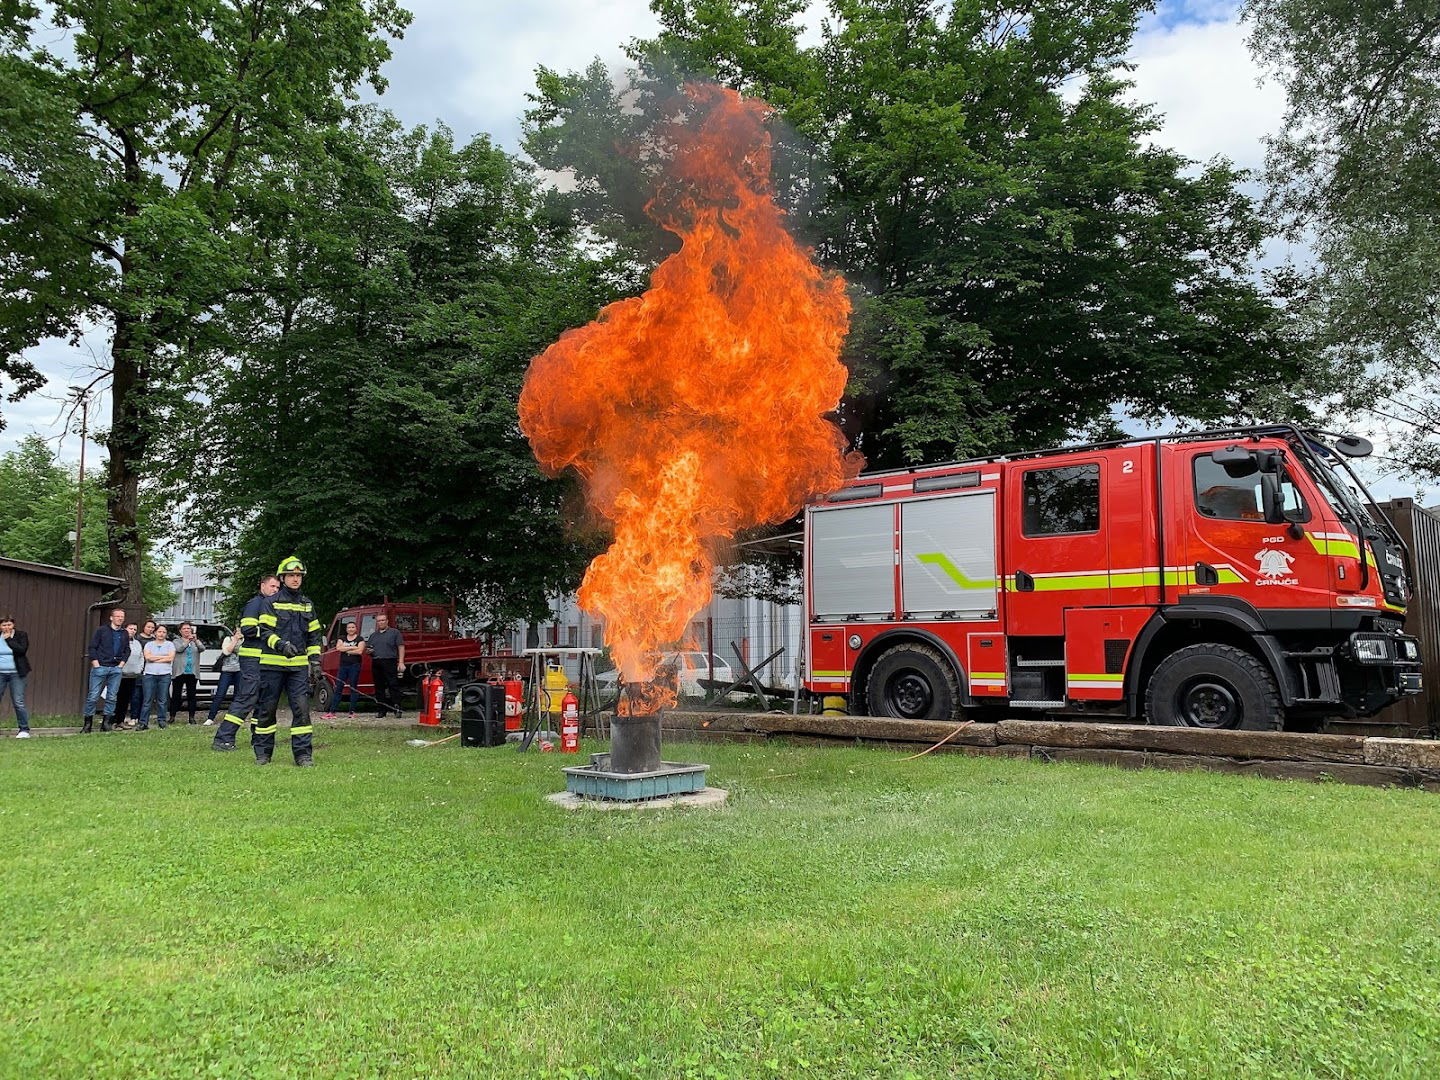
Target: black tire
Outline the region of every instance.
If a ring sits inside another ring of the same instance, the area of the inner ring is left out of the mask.
[[[1146,717],[1149,724],[1241,730],[1278,730],[1282,725],[1283,711],[1276,683],[1266,664],[1238,647],[1219,644],[1198,644],[1182,648],[1160,663],[1151,677],[1146,691]]]
[[[877,659],[866,681],[865,699],[869,715],[909,719],[960,720],[961,690],[958,675],[948,660],[935,648],[920,644],[902,644],[887,650]]]
[[[329,680],[322,675],[316,688],[312,708],[316,711],[322,713],[330,711],[331,698],[334,692]]]

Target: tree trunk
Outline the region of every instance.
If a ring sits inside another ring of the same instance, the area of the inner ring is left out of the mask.
[[[136,327],[131,315],[116,313],[112,346],[112,416],[107,442],[109,456],[108,465],[107,504],[110,574],[125,581],[125,602],[143,606],[142,549],[138,527],[139,465],[144,458],[149,439],[143,423],[144,376],[141,350],[136,339]]]

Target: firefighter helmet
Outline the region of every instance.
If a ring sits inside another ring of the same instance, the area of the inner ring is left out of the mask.
[[[304,565],[297,557],[293,555],[282,560],[277,569],[277,575],[282,577],[287,574],[294,573],[298,573],[304,575],[306,572]]]

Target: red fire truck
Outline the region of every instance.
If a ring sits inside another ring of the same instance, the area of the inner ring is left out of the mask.
[[[1266,426],[1112,442],[863,475],[805,511],[805,599],[808,615],[807,686],[813,693],[849,695],[852,712],[908,718],[948,718],[1020,709],[1094,719],[1141,718],[1153,724],[1260,730],[1302,726],[1324,716],[1366,716],[1421,687],[1419,642],[1401,631],[1411,580],[1408,551],[1348,463],[1372,451],[1364,439],[1289,426]]]

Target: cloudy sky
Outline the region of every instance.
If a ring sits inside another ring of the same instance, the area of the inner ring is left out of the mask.
[[[382,100],[410,124],[444,121],[462,138],[485,131],[507,149],[519,152],[519,123],[537,64],[560,70],[580,69],[597,56],[618,69],[624,63],[620,45],[634,37],[651,35],[658,28],[645,0],[532,0],[522,5],[475,3],[470,0],[406,0],[415,17],[387,69],[390,86]],[[1161,0],[1158,11],[1144,23],[1133,48],[1135,95],[1158,106],[1166,118],[1160,140],[1199,161],[1223,154],[1241,166],[1255,168],[1262,164],[1264,135],[1278,127],[1284,97],[1273,87],[1261,87],[1231,0]],[[33,431],[57,440],[62,434],[59,403],[68,386],[93,379],[104,349],[104,333],[76,347],[51,341],[27,354],[49,378],[47,388],[17,404],[3,404],[8,427],[0,434],[0,452]],[[79,438],[71,435],[59,441],[63,457],[78,458]],[[101,399],[98,410],[108,416],[108,401]]]

